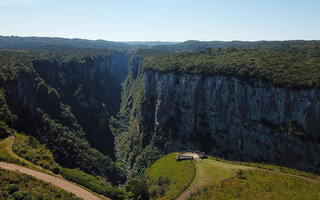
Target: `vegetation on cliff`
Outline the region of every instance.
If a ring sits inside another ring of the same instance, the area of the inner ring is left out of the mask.
[[[143,76],[143,72],[150,70],[157,71],[161,73],[173,72],[179,74],[183,73],[200,74],[204,76],[224,75],[238,77],[245,82],[252,84],[260,80],[270,82],[277,86],[293,89],[307,89],[320,87],[320,57],[319,50],[320,46],[318,41],[298,41],[292,42],[260,42],[254,43],[255,47],[251,46],[247,50],[245,47],[237,48],[230,47],[219,49],[209,49],[197,52],[168,52],[161,50],[137,50],[131,60],[130,67],[130,72],[126,80],[123,84],[122,105],[117,120],[114,120],[115,128],[114,129],[117,134],[121,134],[119,141],[121,159],[126,162],[128,171],[131,176],[144,176],[143,170],[161,154],[167,153],[165,147],[169,145],[167,136],[171,134],[167,125],[164,127],[156,126],[152,120],[153,110],[156,106],[154,101],[144,96],[144,86],[146,83]],[[213,144],[208,137],[202,136],[202,140]],[[288,130],[288,134],[298,136],[298,134],[292,134]],[[168,120],[174,124],[178,121]],[[301,136],[300,130],[299,137],[303,138]]]
[[[117,138],[119,159],[125,162],[127,166],[128,178],[137,177],[145,179],[145,168],[153,163],[163,155],[163,151],[160,150],[155,143],[149,143],[149,141],[153,136],[149,134],[145,129],[146,127],[139,126],[139,124],[144,124],[140,115],[140,109],[143,109],[143,103],[145,102],[143,86],[144,86],[144,81],[143,74],[141,74],[141,65],[143,61],[142,55],[151,55],[146,51],[142,50],[135,53],[132,57],[129,64],[129,73],[126,79],[122,84],[123,89],[122,92],[122,98],[121,107],[116,119],[113,119],[112,126],[115,134],[121,136]]]
[[[320,88],[320,43],[311,44],[309,45],[305,44],[304,46],[295,48],[289,51],[253,50],[232,48],[220,49],[210,49],[198,52],[186,53],[174,53],[164,56],[145,57],[143,65],[144,70],[157,70],[161,72],[169,72],[173,71],[179,73],[203,74],[206,75],[223,74],[231,76],[236,76],[248,80],[255,80],[259,79],[271,81],[274,85],[282,87],[298,89],[303,88]]]
[[[12,147],[13,151],[19,156],[35,164],[51,171],[55,170],[54,169],[59,167],[57,163],[54,160],[52,153],[45,146],[45,145],[40,144],[38,140],[31,136],[27,136],[20,134],[16,133],[15,136],[15,141]]]
[[[43,74],[40,69],[47,69],[54,74],[54,70],[64,67],[68,70],[72,67],[83,66],[87,67],[88,69],[94,65],[94,60],[100,58],[110,55],[110,51],[73,49],[65,51],[18,51],[0,50],[0,99],[1,103],[0,116],[0,132],[2,138],[12,134],[14,130],[32,135],[38,139],[42,144],[46,144],[53,154],[54,160],[63,166],[73,168],[77,167],[88,173],[102,176],[114,183],[124,182],[125,177],[124,173],[110,158],[113,154],[104,154],[93,148],[88,141],[88,137],[93,135],[86,133],[78,121],[79,114],[75,116],[73,106],[66,98],[67,94],[73,98],[69,91],[62,91],[60,86],[66,83],[64,78],[57,79],[55,83],[51,82],[44,74],[48,75],[48,70]],[[107,117],[107,111],[103,107],[102,102],[97,102],[95,109],[99,110],[102,117]],[[49,166],[49,163],[36,163],[45,166]],[[113,145],[112,139],[104,141]],[[50,168],[54,167],[50,162]],[[108,146],[109,150],[114,147]],[[76,90],[79,85],[75,85]],[[97,123],[99,120],[93,119]],[[106,135],[107,130],[103,130]],[[80,96],[83,93],[78,92]],[[101,141],[101,138],[96,140]],[[37,62],[37,69],[35,66]]]

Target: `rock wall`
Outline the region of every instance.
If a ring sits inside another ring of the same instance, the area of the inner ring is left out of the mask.
[[[115,114],[119,111],[121,100],[121,85],[128,73],[128,61],[131,56],[123,52],[114,51],[109,55],[103,56],[87,57],[81,62],[77,61],[63,62],[51,60],[32,60],[31,74],[21,74],[16,81],[12,81],[4,86],[8,103],[15,114],[19,116],[20,120],[19,130],[28,133],[34,133],[36,128],[32,125],[37,123],[31,121],[35,119],[36,108],[40,108],[52,118],[69,127],[70,123],[63,119],[62,109],[70,109],[76,120],[73,124],[79,124],[84,133],[86,138],[92,146],[110,157],[114,157],[114,144],[113,137],[109,125],[109,119],[110,115]],[[64,108],[60,106],[65,104]]]
[[[188,149],[199,149],[211,155],[232,159],[246,161],[259,161],[280,164],[305,170],[320,172],[320,90],[296,90],[274,87],[271,83],[259,80],[254,81],[243,80],[233,77],[220,75],[208,76],[198,74],[194,75],[190,74],[162,73],[154,71],[147,71],[143,73],[144,81],[144,90],[145,100],[140,113],[142,130],[137,130],[149,136],[149,142],[155,138],[162,138],[156,145],[168,152],[178,151]]]

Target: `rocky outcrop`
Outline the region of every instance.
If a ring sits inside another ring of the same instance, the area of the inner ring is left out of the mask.
[[[229,76],[218,75],[208,76],[199,74],[169,73],[162,73],[151,70],[143,73],[144,83],[144,95],[145,100],[140,110],[141,124],[137,132],[142,132],[149,141],[165,151],[170,152],[188,149],[199,149],[211,155],[237,160],[248,161],[259,161],[271,163],[275,163],[310,171],[319,172],[320,166],[320,90],[297,90],[275,87],[270,83],[262,80],[249,81]]]

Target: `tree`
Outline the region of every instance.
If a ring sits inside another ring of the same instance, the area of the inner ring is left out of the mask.
[[[125,186],[126,192],[128,192],[128,195],[129,199],[140,200],[149,200],[149,196],[150,196],[148,191],[148,187],[145,181],[141,181],[137,179],[132,179],[128,181]]]

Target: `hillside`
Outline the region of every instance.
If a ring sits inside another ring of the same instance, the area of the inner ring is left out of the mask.
[[[90,40],[80,39],[74,38],[76,39],[70,39],[54,37],[29,37],[7,36],[0,36],[0,49],[8,49],[17,50],[21,49],[36,50],[56,48],[70,48],[74,47],[79,48],[85,48],[108,49],[129,49],[146,48],[148,44],[135,44],[116,42],[101,40]]]
[[[40,144],[38,140],[31,136],[26,136],[22,134],[15,133],[14,135],[0,141],[0,160],[1,162],[0,167],[5,169],[30,175],[38,179],[51,183],[56,186],[63,189],[67,188],[68,191],[81,196],[87,199],[91,199],[93,193],[95,199],[98,194],[115,199],[125,199],[125,192],[117,187],[112,186],[105,178],[90,175],[78,169],[74,169],[64,168],[58,165],[54,160],[51,151],[44,145]],[[20,183],[19,179],[15,182]],[[84,191],[83,188],[84,188],[89,191]],[[70,186],[69,180],[72,182]],[[83,187],[78,188],[79,185]]]
[[[144,49],[149,48],[153,46],[160,45],[171,45],[180,43],[178,42],[164,42],[158,41],[142,42],[138,41],[134,42],[117,42],[102,40],[91,40],[75,38],[72,39],[55,37],[30,37],[8,36],[0,36],[0,49],[4,49],[19,50],[23,49],[32,50],[46,50],[59,49],[57,48],[64,49],[80,48],[91,49],[116,49],[120,50],[137,49]]]
[[[0,199],[3,200],[13,199],[17,200],[19,199],[23,200],[42,199],[48,199],[55,198],[53,199],[74,200],[80,200],[83,198],[79,198],[74,195],[63,190],[57,187],[39,180],[27,175],[0,169],[0,177],[2,181],[0,183]]]
[[[262,50],[270,50],[279,52],[296,51],[297,49],[306,48],[311,45],[319,45],[319,41],[306,41],[300,40],[278,41],[255,41],[251,42],[247,41],[204,41],[191,40],[183,42],[176,44],[171,44],[169,45],[165,44],[152,46],[151,49],[163,50],[170,51],[177,51],[181,52],[190,51],[201,51],[210,48],[214,49],[235,47],[234,48]]]
[[[172,191],[175,190],[179,195],[178,199],[255,199],[299,199],[303,198],[312,199],[318,199],[320,195],[319,189],[320,185],[320,178],[319,176],[314,179],[309,178],[299,175],[293,175],[289,173],[283,173],[275,171],[265,170],[266,166],[262,165],[258,168],[249,166],[247,163],[240,163],[236,164],[211,158],[207,159],[197,159],[193,161],[175,161],[175,153],[166,156],[158,160],[148,171],[148,178],[150,184],[154,187],[154,181],[156,178],[167,181],[157,186],[160,189],[164,190],[161,194],[152,198],[157,199],[172,199]],[[193,162],[196,167],[195,173],[188,173],[184,170],[188,169],[186,163]],[[305,173],[287,169],[287,171],[297,174],[303,174]],[[177,190],[173,188],[185,187],[183,190]],[[274,169],[280,169],[280,167],[274,166]],[[186,168],[180,168],[183,164]],[[304,174],[310,176],[314,176],[311,174]],[[184,177],[187,175],[191,176],[188,178]],[[250,163],[253,166],[258,164]],[[155,178],[154,174],[158,174]]]

